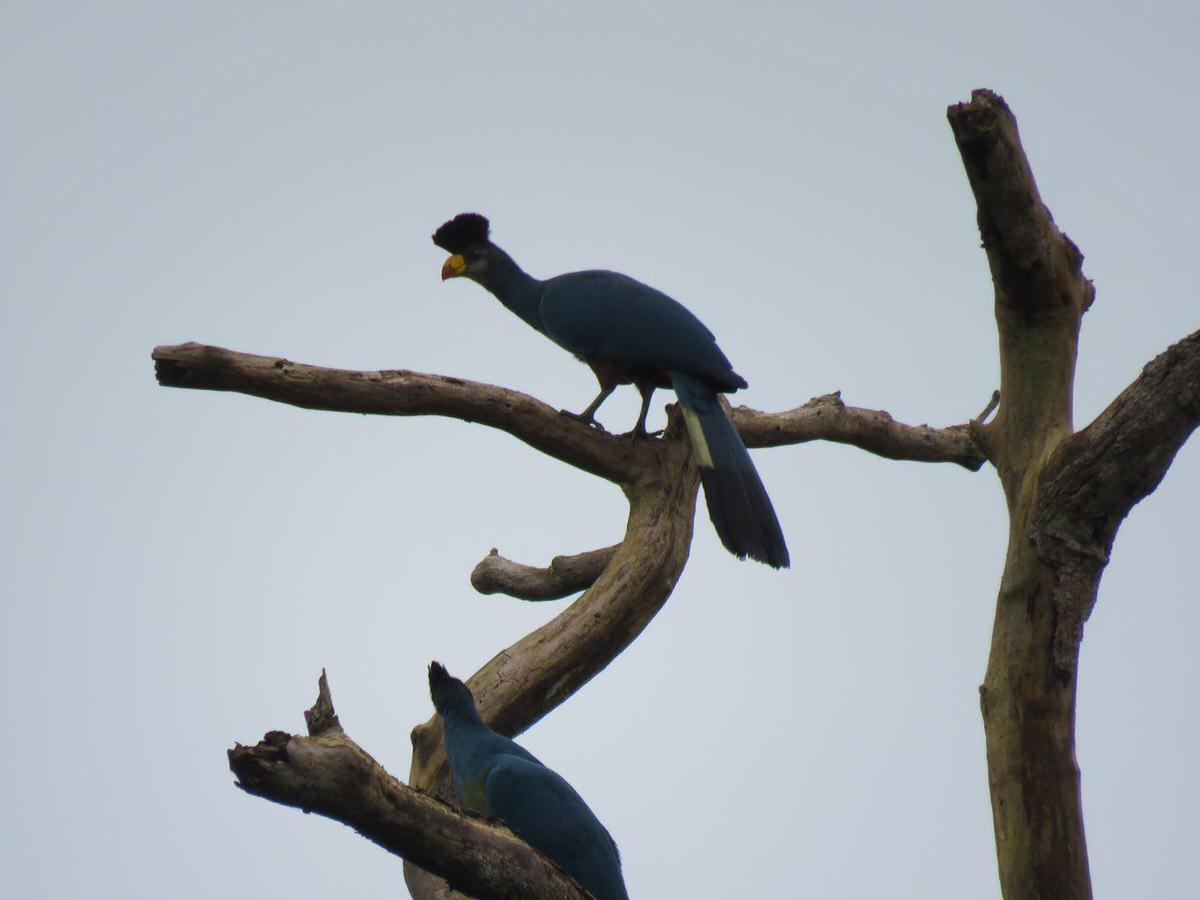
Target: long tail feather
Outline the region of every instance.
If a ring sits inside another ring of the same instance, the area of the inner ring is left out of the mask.
[[[687,428],[699,467],[710,517],[724,546],[739,558],[749,557],[777,568],[790,566],[790,559],[781,528],[770,500],[747,451],[714,390],[697,379],[680,373],[671,373],[672,381],[682,406]]]

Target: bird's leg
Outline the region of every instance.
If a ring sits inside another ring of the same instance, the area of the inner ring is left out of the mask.
[[[654,384],[643,382],[635,382],[636,386],[642,396],[642,401],[638,419],[629,435],[632,440],[641,437],[647,437],[646,422],[651,401],[655,388]]]
[[[594,400],[580,413],[574,413],[568,410],[560,410],[561,414],[596,428],[601,431],[605,431],[604,427],[595,420],[595,413],[606,399],[616,388],[616,383],[607,383],[601,380],[601,390]]]

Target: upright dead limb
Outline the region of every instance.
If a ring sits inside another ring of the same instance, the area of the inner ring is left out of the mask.
[[[1071,408],[1080,319],[1094,300],[1094,288],[1081,272],[1082,253],[1057,227],[1039,195],[1011,113],[999,95],[976,90],[969,103],[952,106],[947,113],[977,202],[979,227],[993,278],[1001,364],[1000,406],[995,420],[977,430],[1004,488],[1010,519],[1009,546],[997,603],[990,658],[981,694],[1001,888],[1006,900],[1082,900],[1091,894],[1074,734],[1077,662],[1083,624],[1092,608],[1117,527],[1132,506],[1158,483],[1175,453],[1200,420],[1200,339],[1196,334],[1167,351],[1089,427],[1072,435]]]

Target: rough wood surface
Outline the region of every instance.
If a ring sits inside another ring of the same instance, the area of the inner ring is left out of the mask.
[[[236,392],[310,409],[397,416],[438,415],[483,424],[506,432],[545,453],[588,472],[619,483],[632,479],[649,464],[650,451],[646,443],[619,439],[579,423],[542,402],[517,391],[451,377],[400,370],[355,371],[300,364],[281,358],[243,353],[195,343],[156,347],[153,353],[157,380],[162,386]]]
[[[235,745],[228,753],[230,767],[245,792],[342,822],[386,850],[433,871],[467,896],[512,900],[586,900],[587,896],[572,880],[506,828],[463,813],[398,781],[343,732],[337,721],[323,671],[318,702],[306,713],[311,735],[304,737],[273,730],[254,746]]]
[[[1102,569],[1107,564],[1119,526],[1133,506],[1156,489],[1179,450],[1200,423],[1200,330],[1169,348],[1144,367],[1143,372],[1091,424],[1062,443],[1047,467],[1032,524],[1032,537],[1038,556],[1059,574],[1054,596],[1057,613],[1054,648],[1056,664],[1065,671],[1075,666],[1084,625],[1094,605]]]
[[[822,440],[851,445],[888,459],[924,462],[950,462],[975,472],[987,459],[974,441],[968,424],[939,428],[923,425],[913,426],[898,422],[886,411],[845,406],[839,391],[814,398],[800,407],[779,413],[765,413],[745,407],[733,409],[733,419],[747,447],[774,447]]]

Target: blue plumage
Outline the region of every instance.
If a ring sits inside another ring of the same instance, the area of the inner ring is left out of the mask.
[[[561,346],[584,360],[591,358],[616,361],[629,368],[687,371],[729,391],[748,386],[745,380],[735,372],[708,328],[679,302],[657,290],[620,273],[594,270],[557,276],[544,281],[539,309],[545,334]]]
[[[481,719],[469,689],[436,661],[429,666],[430,693],[444,724],[445,745],[456,794],[465,809],[500,820],[535,849],[554,862],[598,900],[628,900],[617,847],[610,835],[574,789],[562,778],[513,741],[491,730]]]
[[[482,285],[518,316],[591,367],[601,387],[598,396],[576,418],[593,425],[597,409],[619,384],[635,384],[643,397],[634,435],[643,435],[651,397],[656,388],[673,388],[680,400],[701,473],[709,514],[724,546],[740,558],[750,557],[778,568],[790,565],[788,551],[775,512],[745,447],[717,395],[748,386],[734,370],[711,333],[688,309],[667,295],[623,274],[597,270],[570,273],[543,280],[532,278],[490,240],[487,219],[475,213],[459,214],[434,234],[435,243],[454,254],[443,267],[443,278],[465,276]]]

